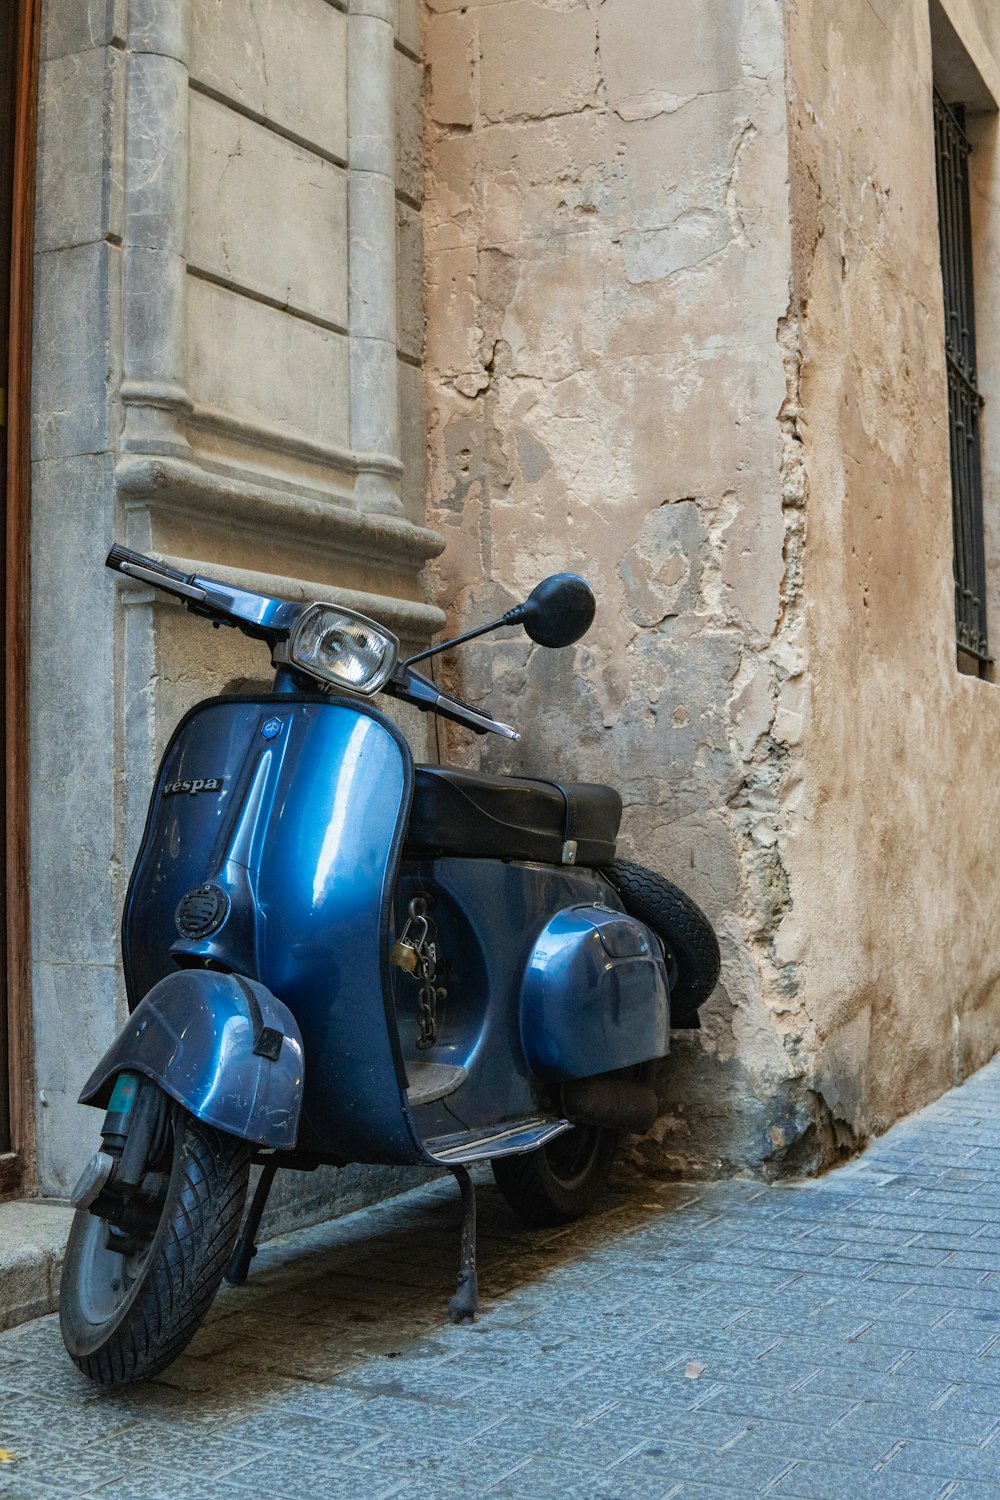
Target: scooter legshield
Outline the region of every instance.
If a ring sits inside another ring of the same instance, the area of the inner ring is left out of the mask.
[[[428,1160],[412,1124],[389,980],[387,934],[400,851],[412,796],[412,755],[397,726],[365,702],[307,694],[257,698],[222,697],[199,704],[179,725],[161,763],[146,830],[126,902],[122,933],[130,1007],[179,967],[222,969],[260,982],[289,1009],[302,1034],[304,1077],[298,1148],[345,1161],[408,1163]]]

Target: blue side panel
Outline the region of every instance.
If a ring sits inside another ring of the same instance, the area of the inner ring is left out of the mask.
[[[600,902],[621,906],[617,895],[596,869],[451,857],[404,859],[397,890],[397,927],[402,927],[410,898],[419,892],[428,896],[446,997],[438,1006],[438,1043],[428,1051],[418,1051],[418,983],[414,975],[393,971],[399,1031],[407,1060],[458,1065],[467,1071],[467,1082],[442,1101],[417,1107],[415,1113],[423,1138],[430,1139],[464,1128],[479,1130],[541,1111],[558,1117],[554,1098],[539,1073],[526,1062],[521,1039],[519,999],[523,977],[538,937],[551,913],[569,905]]]
[[[668,1054],[669,1041],[669,1000],[666,972],[658,945],[645,926],[632,917],[595,905],[577,905],[558,912],[541,930],[528,963],[521,994],[521,1035],[529,1067],[543,1077],[560,1080],[584,1077],[629,1066]]]
[[[217,965],[259,980],[292,1011],[304,1042],[305,1087],[298,1144],[303,1149],[354,1161],[413,1162],[426,1159],[411,1126],[397,1032],[386,982],[386,935],[399,851],[412,793],[412,764],[408,746],[393,724],[366,704],[307,695],[217,700],[202,704],[181,723],[161,766],[143,846],[126,905],[124,936],[131,1005],[177,965]],[[174,916],[182,896],[206,884],[223,892],[226,915],[216,929],[204,937],[180,936]],[[183,790],[197,781],[222,783],[218,789]]]
[[[122,936],[124,966],[130,1006],[133,1010],[155,983],[178,967],[171,949],[180,942],[174,916],[182,896],[217,875],[225,888],[230,849],[236,854],[231,866],[232,883],[240,886],[229,917],[214,944],[195,955],[204,963],[205,957],[253,978],[261,978],[254,889],[245,852],[248,828],[248,803],[255,806],[256,818],[262,828],[276,791],[279,752],[258,732],[271,714],[271,699],[256,700],[211,700],[194,708],[180,723],[166,751],[152,795],[146,828],[125,905]],[[262,772],[269,798],[261,808]]]

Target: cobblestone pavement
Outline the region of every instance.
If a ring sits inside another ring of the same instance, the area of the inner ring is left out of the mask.
[[[556,1233],[520,1231],[491,1187],[481,1190],[481,1317],[472,1328],[444,1322],[457,1256],[457,1191],[450,1179],[355,1215],[264,1246],[245,1289],[225,1291],[189,1353],[156,1383],[103,1396],[69,1365],[52,1316],[0,1336],[0,1495],[19,1497],[85,1496],[110,1500],[380,1500],[450,1500],[483,1495],[510,1500],[726,1500],[758,1494],[826,1500],[994,1500],[1000,1496],[1000,1059],[934,1106],[900,1125],[856,1162],[815,1182],[770,1187],[744,1180],[709,1184],[622,1182],[600,1215]]]

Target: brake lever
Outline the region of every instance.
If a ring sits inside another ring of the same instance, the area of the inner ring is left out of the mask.
[[[432,711],[479,734],[494,733],[516,742],[521,738],[520,732],[497,720],[488,712],[479,710],[450,695],[441,693],[432,681],[405,665],[384,689],[424,711]]]

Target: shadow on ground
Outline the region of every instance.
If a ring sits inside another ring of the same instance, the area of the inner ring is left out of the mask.
[[[698,1190],[681,1184],[620,1180],[610,1190],[602,1208],[586,1219],[551,1230],[522,1228],[490,1181],[478,1185],[480,1313],[475,1327],[453,1330],[446,1309],[457,1279],[461,1208],[456,1184],[446,1179],[360,1213],[277,1239],[261,1247],[245,1287],[222,1289],[204,1326],[181,1359],[148,1387],[151,1393],[159,1389],[240,1393],[249,1380],[257,1388],[264,1373],[302,1381],[350,1383],[349,1370],[358,1363],[379,1360],[378,1377],[366,1370],[364,1386],[398,1394],[403,1387],[390,1366],[417,1340],[429,1359],[440,1360],[457,1332],[529,1318],[538,1307],[523,1295],[537,1287],[540,1302],[546,1286],[571,1268],[575,1283],[585,1274],[588,1257],[672,1206],[678,1213],[697,1202]],[[504,1297],[517,1288],[517,1305],[506,1308]]]

